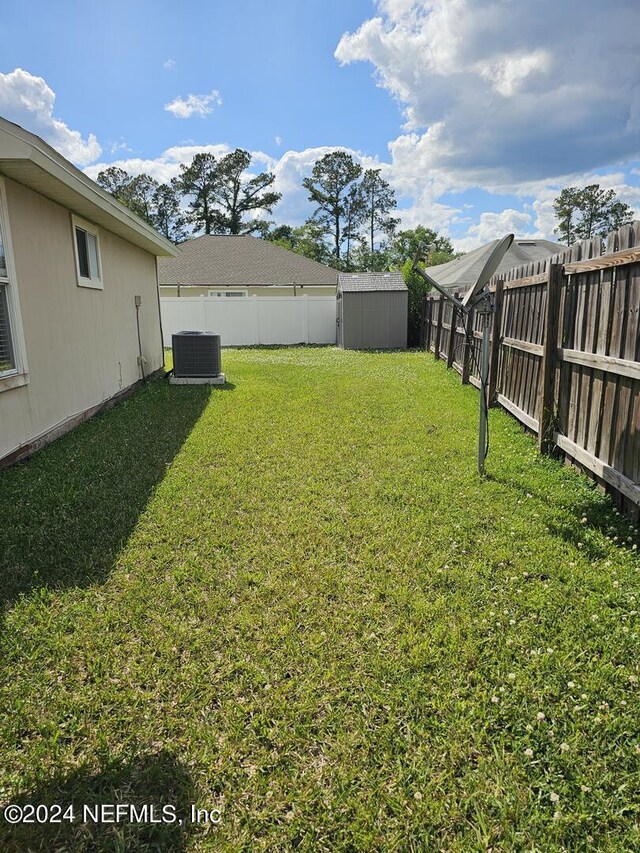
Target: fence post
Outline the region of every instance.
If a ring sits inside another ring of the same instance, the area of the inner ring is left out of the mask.
[[[425,349],[428,353],[430,349],[431,343],[434,339],[433,320],[434,322],[434,310],[435,304],[434,299],[431,295],[428,299],[427,330],[425,345]]]
[[[308,298],[306,293],[302,295],[303,305],[303,339],[305,344],[309,344],[309,311]]]
[[[424,334],[420,344],[427,352],[429,349],[431,334],[431,313],[432,303],[430,298],[426,295],[424,296],[423,313],[423,330]]]
[[[452,305],[451,325],[447,353],[446,365],[448,369],[452,367],[454,359],[455,341],[458,317],[458,310],[456,306]],[[455,298],[459,298],[459,293],[454,293]]]
[[[251,298],[253,301],[253,312],[254,330],[255,339],[254,343],[259,345],[261,343],[260,336],[259,302],[259,297],[255,294]]]
[[[461,368],[461,380],[462,384],[469,384],[469,369],[471,354],[471,348],[469,342],[469,338],[474,340],[475,314],[474,308],[470,312],[467,316],[467,323],[466,327],[470,334],[465,334],[464,339]]]
[[[559,264],[550,264],[548,269],[547,292],[544,321],[544,333],[543,352],[540,377],[540,387],[538,399],[538,445],[541,452],[548,452],[553,444],[554,421],[555,385],[555,375],[557,356],[557,338],[558,332],[560,299],[563,270],[563,266]]]
[[[441,296],[438,301],[437,322],[435,335],[434,352],[434,356],[437,361],[440,357],[440,346],[442,325],[443,305],[444,300]]]
[[[489,377],[487,393],[487,402],[489,407],[493,407],[497,405],[497,381],[500,350],[502,318],[504,287],[504,279],[499,279],[496,284],[494,299],[494,312],[492,315],[492,333],[490,355]]]

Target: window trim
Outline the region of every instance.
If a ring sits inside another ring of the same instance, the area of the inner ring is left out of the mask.
[[[104,290],[103,274],[103,270],[100,246],[100,232],[97,226],[71,213],[72,233],[72,237],[76,270],[76,274],[77,286],[97,290]],[[99,272],[98,278],[89,278],[81,275],[76,230],[79,229],[95,237]]]
[[[230,288],[222,288],[218,289],[212,288],[208,288],[207,296],[217,298],[228,296],[232,294],[244,297],[248,296],[248,288],[228,287]]]
[[[0,373],[0,392],[24,385],[29,381],[25,342],[16,271],[13,250],[13,246],[4,178],[0,174],[0,229],[2,233],[7,271],[6,287],[6,291],[11,339],[16,367],[11,370]]]

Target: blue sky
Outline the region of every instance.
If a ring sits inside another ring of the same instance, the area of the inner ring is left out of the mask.
[[[397,191],[404,226],[423,223],[451,236],[460,249],[470,248],[511,230],[523,236],[553,237],[553,200],[562,186],[598,182],[613,189],[640,213],[640,54],[636,46],[640,24],[640,4],[629,0],[611,0],[604,6],[591,0],[377,0],[246,0],[173,3],[163,2],[32,2],[28,7],[0,0],[0,114],[43,137],[93,177],[110,162],[166,181],[199,149],[223,153],[240,146],[254,153],[254,168],[274,170],[284,200],[274,211],[276,221],[298,224],[313,212],[300,183],[318,157],[334,146],[347,149],[367,167],[379,166]]]

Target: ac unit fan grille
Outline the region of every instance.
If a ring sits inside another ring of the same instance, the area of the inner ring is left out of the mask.
[[[173,364],[174,376],[180,378],[201,378],[216,377],[222,373],[220,335],[203,332],[194,332],[184,331],[172,335]]]

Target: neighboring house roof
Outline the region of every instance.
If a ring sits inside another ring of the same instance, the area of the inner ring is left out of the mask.
[[[175,246],[63,157],[43,140],[19,126],[0,117],[0,173],[46,197],[90,221],[157,256],[170,256],[175,254]]]
[[[204,235],[181,243],[176,257],[171,259],[161,259],[158,264],[160,285],[230,286],[247,285],[251,286],[336,285],[338,274],[336,270],[263,239],[247,235]]]
[[[516,238],[512,247],[516,245],[523,252],[528,256],[523,262],[524,263],[531,261],[543,260],[550,256],[566,250],[568,247],[562,244],[547,240]],[[517,262],[514,266],[518,266]]]
[[[407,288],[402,275],[400,272],[381,272],[377,273],[342,273],[339,275],[338,290],[344,292],[390,291],[406,291]]]
[[[489,256],[500,240],[496,240],[465,254],[456,260],[427,268],[427,273],[433,278],[444,288],[451,291],[463,293],[476,283],[477,279]],[[496,274],[506,273],[511,268],[549,257],[566,249],[564,245],[545,240],[530,240],[516,238],[511,246],[507,251],[497,269]]]

